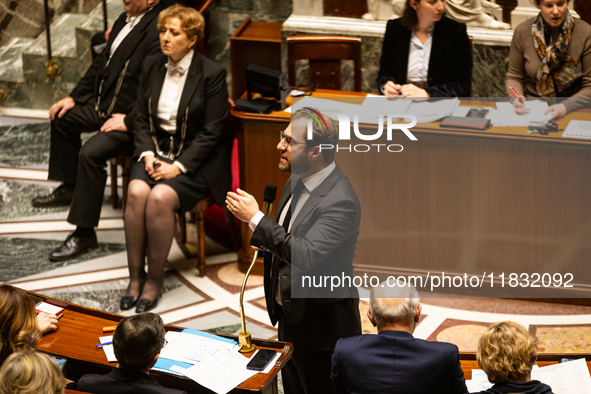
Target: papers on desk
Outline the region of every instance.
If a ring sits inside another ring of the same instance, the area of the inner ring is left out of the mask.
[[[418,122],[433,122],[453,114],[460,102],[458,98],[430,101],[423,101],[419,102],[406,98],[397,98],[391,99],[384,96],[380,96],[368,95],[361,105],[347,103],[331,100],[306,96],[284,111],[290,113],[304,107],[310,107],[318,109],[336,121],[338,116],[332,111],[339,111],[345,114],[349,117],[351,123],[357,114],[359,123],[376,124],[379,122],[379,116],[383,115],[382,122],[386,122],[386,115],[396,115],[411,114],[417,117]]]
[[[579,138],[584,138],[591,139],[591,122],[587,121],[571,120],[562,135],[562,137]]]
[[[181,332],[168,332],[166,336],[167,344],[162,350],[156,364],[152,369],[169,373],[186,376],[207,388],[219,394],[224,394],[259,372],[247,370],[246,366],[250,359],[237,352],[240,348],[235,340],[230,339],[196,330],[186,329]],[[275,358],[262,373],[268,373],[274,365],[280,354],[278,353]]]
[[[108,345],[102,346],[102,348],[109,363],[110,362],[117,362],[117,360],[114,353],[114,348],[112,344]],[[112,336],[107,336],[99,337],[100,344],[101,343],[112,342],[113,336],[111,335]]]
[[[554,394],[591,393],[591,377],[584,358],[576,360],[544,367],[534,366],[531,373],[532,380],[537,380],[550,386]],[[493,386],[489,381],[483,370],[472,370],[472,380],[467,380],[466,384],[469,392],[477,392],[484,391]]]
[[[519,115],[516,113],[512,103],[508,102],[496,102],[497,110],[489,111],[489,115],[488,118],[490,118],[493,126],[515,127],[520,126],[528,126],[531,121],[548,121],[552,118],[552,114],[543,114],[548,108],[548,104],[546,101],[538,100],[527,100],[525,105],[531,109],[529,113],[523,115]]]
[[[413,102],[409,109],[408,113],[416,116],[419,123],[434,122],[451,115],[459,104],[460,100],[456,98],[451,99],[441,100],[434,101]]]
[[[580,359],[539,368],[532,369],[532,379],[538,380],[550,386],[554,394],[590,393],[591,393],[591,377],[588,370],[585,359]]]
[[[174,332],[170,331],[166,333],[166,339],[168,343],[159,354],[161,358],[178,361],[185,363],[194,364],[203,361],[216,352],[228,349],[234,349],[237,345],[235,341],[207,333],[195,330],[185,330],[182,332]]]
[[[225,394],[246,380],[257,374],[258,372],[245,369],[250,359],[235,351],[228,349],[217,353],[208,358],[207,361],[193,366],[187,369],[182,369],[175,366],[175,371],[179,372],[207,388],[219,394]],[[278,352],[273,359],[262,373],[268,373],[274,366],[276,361],[280,355]]]

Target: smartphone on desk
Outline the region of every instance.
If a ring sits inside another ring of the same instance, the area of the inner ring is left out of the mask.
[[[277,352],[274,350],[264,349],[260,349],[252,358],[247,365],[247,369],[257,371],[263,371],[276,354]]]

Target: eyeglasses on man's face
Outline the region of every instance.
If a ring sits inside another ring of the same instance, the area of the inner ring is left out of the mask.
[[[305,142],[301,142],[293,141],[291,137],[286,135],[284,131],[280,131],[280,143],[284,143],[283,144],[285,148],[289,148],[292,144],[295,145],[306,144]]]

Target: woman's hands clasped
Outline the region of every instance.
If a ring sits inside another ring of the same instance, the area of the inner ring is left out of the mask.
[[[385,96],[390,97],[415,97],[426,98],[430,97],[428,93],[425,90],[418,87],[413,84],[407,84],[403,85],[397,84],[389,80],[383,87],[383,92]]]
[[[182,172],[179,167],[174,164],[170,164],[157,159],[152,156],[146,156],[143,158],[145,165],[145,169],[149,176],[156,181],[172,179],[181,174]]]

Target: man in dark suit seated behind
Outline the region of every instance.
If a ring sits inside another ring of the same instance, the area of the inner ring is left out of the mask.
[[[332,377],[337,393],[350,393],[463,394],[468,392],[466,386],[463,372],[461,368],[458,347],[448,343],[427,341],[414,338],[412,334],[417,326],[422,308],[418,294],[413,286],[389,288],[386,281],[371,290],[368,317],[378,331],[378,335],[362,335],[340,339],[337,343],[332,358]]]
[[[67,387],[81,391],[98,394],[131,394],[135,393],[150,394],[183,394],[183,391],[163,387],[148,375],[150,369],[156,362],[161,350],[165,344],[165,335],[163,322],[159,315],[151,313],[143,313],[124,318],[118,325],[113,336],[113,342],[114,352],[119,364],[118,368],[114,368],[109,374],[105,375],[88,374],[81,377],[75,387]]]

